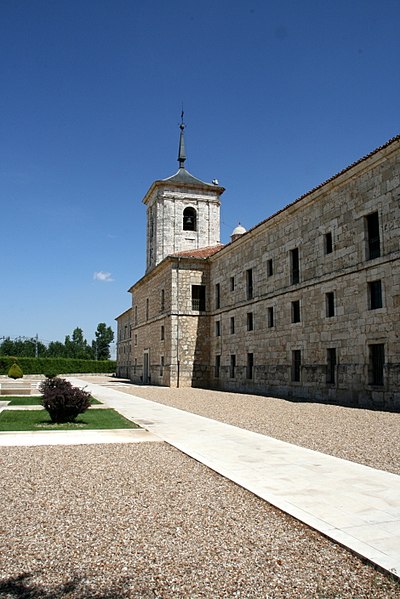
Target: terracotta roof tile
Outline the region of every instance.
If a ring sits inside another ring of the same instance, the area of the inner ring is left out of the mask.
[[[225,246],[222,244],[218,244],[220,245],[205,247],[197,249],[182,251],[171,255],[174,257],[184,257],[203,258],[207,258],[213,255],[222,249]]]

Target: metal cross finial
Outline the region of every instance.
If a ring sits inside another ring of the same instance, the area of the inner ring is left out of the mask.
[[[184,129],[185,127],[183,119],[184,115],[183,104],[182,107],[181,116],[180,133],[179,148],[178,152],[178,156],[179,168],[184,168],[184,164],[186,159],[186,156],[184,140]]]

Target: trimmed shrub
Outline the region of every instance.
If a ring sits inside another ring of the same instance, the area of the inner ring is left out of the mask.
[[[18,357],[18,362],[23,370],[24,374],[34,374],[57,373],[58,375],[65,374],[92,373],[114,373],[116,369],[116,362],[111,360],[86,360],[67,358],[51,358],[37,357],[39,358]],[[0,356],[0,374],[7,374],[8,370],[15,360],[15,358],[8,356]]]
[[[8,371],[8,377],[14,379],[22,378],[23,376],[23,372],[19,365],[15,362],[14,362],[11,366]]]
[[[86,411],[91,405],[91,397],[90,393],[72,385],[69,381],[58,377],[48,378],[41,383],[39,389],[42,394],[41,402],[43,406],[48,412],[53,423],[58,423],[73,422],[78,415]]]

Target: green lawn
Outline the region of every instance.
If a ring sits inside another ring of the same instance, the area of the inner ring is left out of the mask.
[[[78,417],[74,423],[56,424],[51,423],[50,417],[46,411],[18,411],[6,410],[0,413],[0,431],[26,431],[49,430],[79,430],[104,429],[141,428],[134,423],[128,420],[112,409],[95,409],[91,408]]]
[[[11,402],[7,405],[13,406],[30,405],[41,405],[41,397],[23,396],[0,396],[0,401],[7,401]],[[102,404],[98,400],[92,397],[90,402],[93,404]]]

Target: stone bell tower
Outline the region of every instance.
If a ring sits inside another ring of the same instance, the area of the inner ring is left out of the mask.
[[[175,175],[162,180],[156,180],[151,186],[143,200],[147,208],[147,249],[146,272],[150,271],[167,256],[183,251],[218,245],[220,241],[220,197],[225,190],[216,180],[211,184],[202,181],[191,175],[185,168],[186,152],[185,153],[183,112],[182,110],[178,156],[179,169]]]

